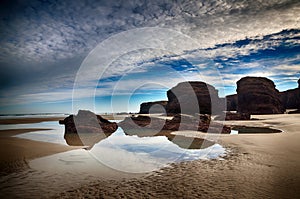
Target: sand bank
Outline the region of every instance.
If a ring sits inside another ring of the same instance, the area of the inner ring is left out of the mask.
[[[6,174],[18,171],[22,169],[28,168],[27,162],[32,159],[49,155],[75,149],[75,147],[71,147],[58,144],[49,143],[30,140],[13,137],[10,137],[18,134],[30,132],[35,131],[46,130],[48,129],[15,129],[11,130],[0,130],[0,175],[6,175]]]

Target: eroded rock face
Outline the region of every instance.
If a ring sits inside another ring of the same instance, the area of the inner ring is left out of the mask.
[[[203,82],[182,82],[177,85],[171,89],[167,91],[168,103],[166,109],[168,115],[177,114],[193,114],[197,113],[206,114],[211,114],[212,112],[216,112],[220,110],[224,110],[226,108],[222,108],[222,104],[220,99],[218,95],[218,91],[212,86]]]
[[[166,106],[168,102],[166,101],[157,101],[153,102],[147,102],[143,103],[140,105],[140,109],[139,113],[142,114],[149,114],[149,109],[151,112],[152,113],[164,113],[166,108]]]
[[[92,147],[96,143],[109,136],[119,128],[115,122],[111,122],[105,119],[98,115],[97,115],[90,111],[83,110],[79,110],[78,115],[71,115],[67,117],[63,120],[60,120],[59,123],[65,125],[65,132],[64,137],[67,143],[68,144],[74,146],[88,146]]]
[[[296,109],[300,108],[299,106],[300,102],[300,95],[299,97],[300,89],[298,88],[294,89],[292,89],[285,91],[281,92],[280,94],[280,98],[282,102],[284,107],[287,109]]]
[[[298,81],[298,88],[292,89],[285,91],[281,92],[280,94],[280,98],[283,104],[286,109],[300,109],[300,78]]]
[[[234,95],[230,95],[226,96],[227,110],[228,111],[236,111],[238,106],[238,98],[237,94],[232,94]]]
[[[65,125],[65,132],[68,133],[78,133],[78,129],[84,133],[95,132],[97,131],[102,132],[106,134],[110,134],[116,131],[118,126],[117,127],[117,123],[108,121],[100,116],[93,113],[93,112],[85,110],[79,110],[78,114],[76,115],[71,115],[67,117],[63,120],[60,120],[59,123]],[[86,127],[86,131],[84,130],[85,128],[83,127]]]
[[[119,126],[123,129],[125,133],[131,134],[144,134],[148,131],[152,135],[157,135],[164,131],[169,131],[188,130],[205,132],[216,133],[230,133],[231,130],[230,127],[224,126],[221,124],[211,121],[210,115],[202,115],[195,117],[188,116],[184,116],[177,113],[171,120],[167,120],[151,117],[146,116],[130,117],[124,118],[126,119],[119,123]]]
[[[272,81],[264,77],[244,77],[237,82],[238,107],[238,113],[259,114],[277,114],[284,113],[285,109],[279,97],[279,93]]]

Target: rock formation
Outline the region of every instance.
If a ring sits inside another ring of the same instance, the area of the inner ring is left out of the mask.
[[[194,113],[209,114],[214,113],[222,110],[222,104],[220,99],[218,95],[218,91],[212,86],[203,82],[182,82],[177,85],[171,89],[167,91],[168,103],[166,109],[168,115],[177,114],[181,113],[182,114],[196,114]]]
[[[126,119],[119,123],[119,126],[123,129],[125,133],[132,134],[147,134],[148,136],[153,135],[159,135],[162,131],[167,131],[190,130],[197,131],[213,133],[230,133],[231,130],[230,127],[224,126],[221,124],[211,121],[210,115],[199,115],[198,117],[184,116],[177,113],[171,120],[167,120],[151,117],[146,116],[130,117],[124,118]]]
[[[238,98],[237,94],[232,94],[234,95],[230,95],[226,96],[226,102],[227,106],[226,110],[229,111],[235,111],[237,110],[238,102]]]
[[[298,81],[298,88],[286,90],[286,91],[279,92],[279,93],[276,91],[278,94],[283,107],[286,109],[300,109],[300,78]],[[237,111],[238,109],[238,95],[236,94],[232,94],[234,95],[230,95],[226,96],[227,107],[227,111]],[[295,113],[300,111],[294,111]]]
[[[182,148],[189,149],[203,149],[213,145],[215,143],[211,141],[202,139],[200,138],[188,137],[180,135],[174,135],[170,133],[179,129],[179,124],[181,119],[180,115],[176,115],[173,120],[165,120],[157,118],[152,117],[144,116],[131,117],[125,118],[126,119],[118,124],[124,131],[125,135],[137,135],[138,137],[159,136],[166,136],[168,139],[170,141]],[[192,123],[188,126],[183,127],[185,128],[189,128],[192,130],[198,129],[197,123]],[[207,120],[210,120],[210,118],[207,114],[202,117],[202,122],[207,123]],[[192,118],[188,117],[184,120]],[[206,129],[208,127],[205,125]]]
[[[165,113],[166,105],[167,105],[167,101],[157,101],[153,102],[147,102],[143,103],[140,105],[140,109],[139,113],[142,114],[149,114],[149,110],[152,113]]]
[[[60,120],[59,123],[65,125],[65,132],[64,137],[66,140],[67,144],[75,146],[88,146],[92,147],[94,144],[107,137],[117,130],[118,126],[115,122],[110,122],[98,115],[95,115],[92,111],[80,110],[77,115],[71,115],[65,118],[64,120]]]
[[[264,77],[244,77],[237,82],[238,106],[238,113],[261,114],[277,114],[284,113],[285,109],[282,104],[279,98],[279,93],[272,81]]]
[[[300,78],[298,81],[298,88],[292,89],[285,91],[281,92],[280,94],[280,98],[283,104],[286,109],[300,109]]]

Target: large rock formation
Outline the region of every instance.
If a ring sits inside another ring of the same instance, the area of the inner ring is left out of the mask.
[[[286,109],[300,109],[300,78],[298,81],[298,88],[292,89],[285,91],[281,92],[280,94],[280,98],[283,104]]]
[[[186,116],[181,115],[177,113],[171,120],[167,120],[151,117],[146,116],[130,117],[124,118],[126,119],[119,123],[119,126],[123,129],[125,133],[132,134],[145,134],[149,135],[147,136],[160,134],[163,131],[169,131],[188,130],[199,131],[203,132],[216,133],[230,133],[231,131],[230,127],[224,126],[221,124],[211,121],[210,115],[200,115],[196,117]]]
[[[74,146],[90,146],[90,148],[96,143],[105,138],[109,136],[119,128],[115,122],[110,122],[98,115],[97,115],[90,111],[83,110],[79,110],[78,115],[71,115],[65,118],[64,120],[60,120],[59,123],[65,125],[65,132],[64,137],[67,143],[68,144]]]
[[[277,114],[284,113],[285,109],[279,97],[279,93],[272,81],[264,77],[244,77],[237,82],[238,108],[238,113],[261,114]]]
[[[168,139],[170,141],[182,148],[189,149],[203,149],[213,145],[215,143],[211,141],[200,138],[188,137],[180,135],[174,135],[170,132],[183,128],[185,129],[196,130],[198,129],[198,123],[202,123],[204,125],[200,128],[205,128],[207,132],[207,130],[210,119],[210,115],[203,115],[199,117],[200,121],[193,122],[190,120],[197,120],[191,117],[185,116],[181,117],[180,115],[175,115],[172,120],[165,120],[157,118],[145,116],[132,117],[128,117],[123,121],[118,124],[124,131],[125,135],[137,135],[138,137],[159,136],[166,136]],[[193,123],[187,123],[187,121],[180,123],[181,120],[188,120]],[[184,127],[180,126],[184,124]],[[220,129],[224,126],[220,126]]]
[[[143,103],[140,105],[140,109],[139,113],[142,114],[148,114],[150,110],[151,113],[164,113],[166,108],[166,106],[168,102],[166,101],[156,101],[154,102],[147,102]]]
[[[234,95],[230,95],[226,96],[226,100],[227,106],[226,110],[229,111],[236,111],[238,106],[238,98],[237,94],[232,94]]]
[[[182,82],[177,85],[171,89],[167,91],[168,103],[166,107],[167,114],[171,115],[172,114],[193,114],[197,113],[208,114],[214,113],[222,110],[222,104],[220,99],[218,95],[218,91],[212,86],[203,82]]]

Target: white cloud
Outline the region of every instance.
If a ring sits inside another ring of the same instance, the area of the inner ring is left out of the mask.
[[[279,0],[253,1],[216,0],[210,1],[199,1],[187,0],[174,3],[167,1],[135,1],[108,1],[101,3],[88,4],[87,1],[61,2],[51,7],[41,6],[39,2],[33,1],[25,5],[23,12],[6,21],[0,21],[0,27],[2,31],[0,43],[0,60],[4,63],[14,62],[17,67],[27,67],[32,68],[34,72],[49,73],[44,78],[44,82],[38,81],[30,84],[20,85],[1,93],[2,97],[1,104],[6,104],[45,101],[66,100],[70,99],[77,66],[64,69],[66,64],[55,64],[55,70],[60,69],[65,75],[51,74],[52,69],[45,67],[51,63],[61,63],[62,59],[84,56],[101,42],[110,37],[104,44],[105,50],[100,52],[97,58],[89,63],[90,68],[86,72],[78,70],[80,84],[74,87],[79,91],[75,98],[91,96],[99,78],[108,78],[120,76],[129,73],[145,73],[151,68],[157,67],[155,59],[174,60],[184,58],[200,68],[201,76],[188,67],[181,72],[183,77],[152,78],[140,80],[127,80],[120,84],[117,91],[121,93],[127,93],[148,81],[158,83],[167,87],[172,87],[185,78],[189,80],[201,80],[217,86],[224,85],[232,85],[244,75],[231,73],[237,68],[229,68],[213,63],[212,59],[219,57],[224,60],[241,56],[245,56],[260,50],[273,48],[279,45],[283,35],[273,35],[271,40],[260,42],[252,41],[248,44],[241,47],[230,45],[206,51],[200,50],[194,53],[184,54],[185,50],[203,49],[227,42],[229,44],[242,39],[251,38],[263,39],[263,36],[279,32],[284,29],[299,29],[300,9],[300,2]],[[184,34],[165,35],[160,31],[153,31],[152,34],[130,35],[123,34],[123,40],[112,43],[113,34],[144,27],[154,27],[169,28]],[[299,72],[299,66],[288,64],[290,60],[284,60],[284,65],[274,65],[273,69],[260,75],[272,76],[283,71],[292,75]],[[264,63],[258,61],[254,63],[235,63],[245,68],[259,69]],[[110,95],[114,82],[104,84],[100,95]],[[295,45],[299,44],[298,39],[291,39],[287,42]],[[137,52],[129,50],[135,44]],[[219,67],[223,78],[217,75]],[[32,77],[36,78],[33,72]],[[134,42],[139,40],[139,44]],[[110,67],[102,68],[106,65]]]

